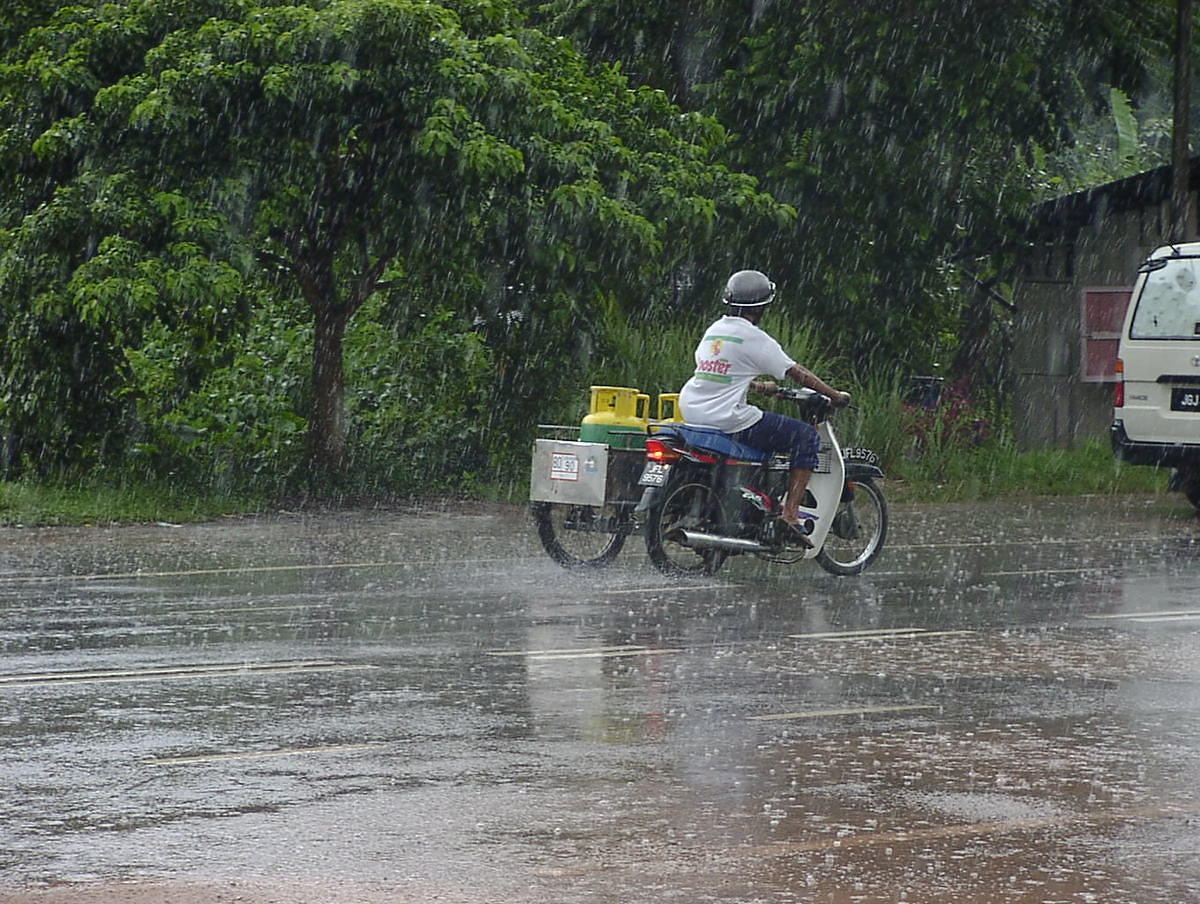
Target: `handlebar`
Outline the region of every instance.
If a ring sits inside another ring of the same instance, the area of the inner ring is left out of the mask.
[[[779,387],[772,395],[776,398],[794,402],[801,408],[801,418],[816,423],[827,419],[837,407],[829,396],[812,389],[799,387]]]
[[[780,387],[772,394],[777,398],[784,399],[789,401],[804,402],[811,400],[817,397],[823,398],[828,402],[832,403],[828,396],[826,396],[812,389],[799,387]]]

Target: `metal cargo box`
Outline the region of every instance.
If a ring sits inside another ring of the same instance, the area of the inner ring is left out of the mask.
[[[534,444],[530,488],[530,500],[537,501],[599,506],[604,504],[608,470],[608,445],[548,439],[537,439]]]

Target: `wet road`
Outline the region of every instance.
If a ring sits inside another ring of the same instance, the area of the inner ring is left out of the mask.
[[[652,570],[636,538],[607,572],[568,574],[546,559],[520,508],[281,516],[187,526],[0,531],[0,903],[21,902],[556,902],[825,902],[1182,904],[1200,899],[1200,525],[1176,496],[1147,501],[1071,500],[1000,506],[894,507],[889,548],[866,576],[836,579],[807,564],[788,570],[736,559],[715,579],[668,581]]]

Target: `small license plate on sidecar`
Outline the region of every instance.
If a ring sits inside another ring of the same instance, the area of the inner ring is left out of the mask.
[[[638,483],[639,486],[656,487],[661,487],[665,485],[666,480],[672,465],[653,461],[648,461],[645,465]]]

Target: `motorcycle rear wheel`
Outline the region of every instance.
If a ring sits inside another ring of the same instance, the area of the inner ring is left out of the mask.
[[[725,512],[717,493],[705,484],[685,479],[669,483],[664,489],[663,500],[648,513],[645,530],[645,538],[647,553],[653,564],[663,573],[672,576],[711,575],[717,572],[727,557],[726,551],[714,549],[695,549],[680,542],[672,533],[684,529],[704,533],[723,535],[727,521]]]
[[[824,544],[816,557],[818,564],[832,574],[846,576],[859,574],[869,566],[881,552],[888,528],[888,508],[882,492],[869,478],[856,481],[853,499],[840,503]]]
[[[621,551],[632,526],[626,514],[608,506],[602,507],[543,502],[536,502],[531,505],[531,513],[543,547],[551,559],[566,568],[599,568],[609,565]]]

